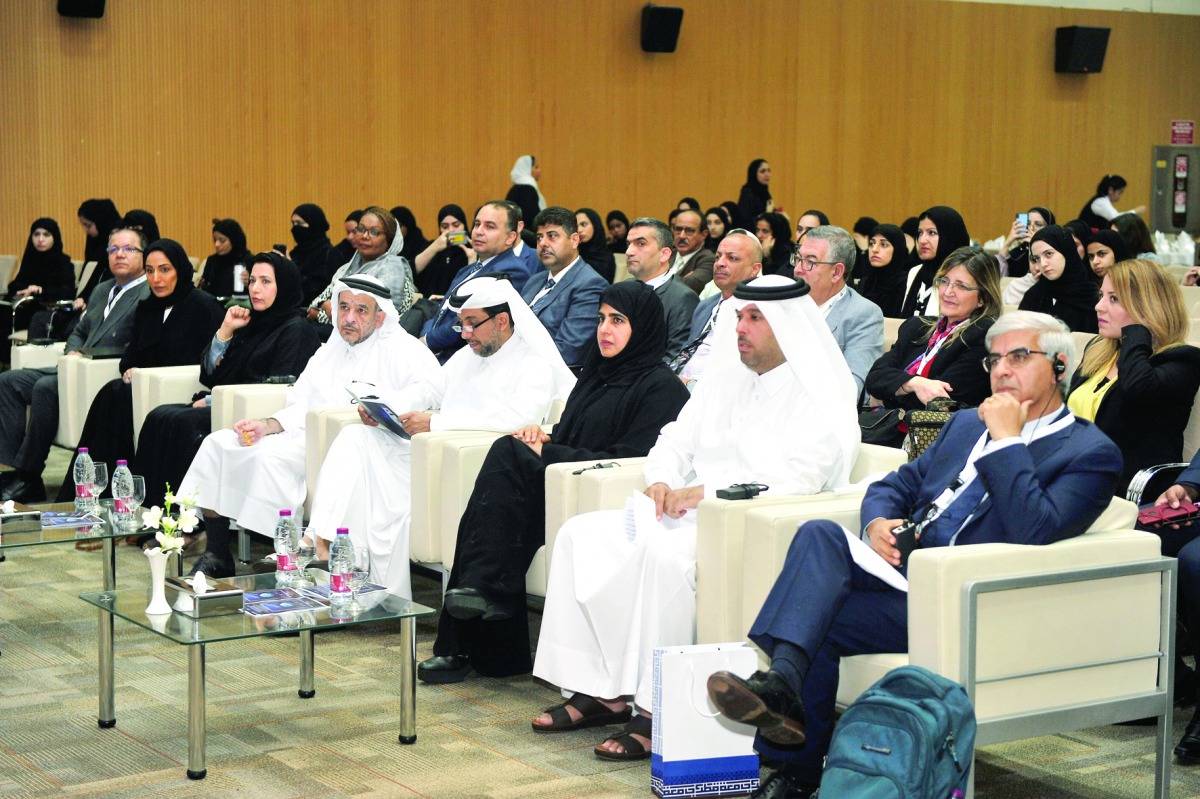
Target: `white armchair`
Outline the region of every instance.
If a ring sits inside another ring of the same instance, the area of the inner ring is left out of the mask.
[[[59,359],[65,352],[65,342],[57,342],[50,344],[26,344],[13,346],[11,353],[11,366],[12,370],[35,368],[43,368],[56,367]]]
[[[78,355],[63,355],[58,359],[59,421],[55,444],[70,449],[78,446],[84,424],[93,399],[104,385],[119,376],[119,359],[94,359]]]
[[[134,370],[131,380],[133,406],[133,423],[135,448],[139,440],[141,429],[148,414],[159,405],[185,403],[189,402],[196,393],[206,388],[199,380],[200,368],[197,364],[181,366],[147,368]]]

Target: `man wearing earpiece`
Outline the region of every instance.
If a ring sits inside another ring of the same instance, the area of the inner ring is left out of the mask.
[[[852,533],[830,520],[802,524],[793,541],[782,570],[748,635],[771,657],[770,668],[745,679],[720,671],[709,678],[709,697],[729,717],[759,727],[758,750],[786,765],[754,795],[776,799],[809,795],[819,782],[821,766],[831,738],[840,657],[866,653],[903,652],[908,650],[907,583],[893,531],[908,519],[918,524],[920,548],[985,543],[1045,544],[1082,534],[1107,507],[1123,464],[1119,449],[1093,423],[1075,418],[1065,404],[1065,378],[1075,366],[1076,354],[1071,334],[1063,323],[1045,314],[1019,311],[1003,314],[986,335],[988,353],[981,366],[990,373],[992,395],[977,408],[956,413],[933,444],[921,456],[869,487],[861,505],[862,530]]]

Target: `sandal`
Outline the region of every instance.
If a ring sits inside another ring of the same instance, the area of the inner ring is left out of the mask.
[[[605,742],[612,740],[624,746],[624,751],[619,753],[610,751],[598,746],[593,751],[598,758],[613,761],[630,761],[650,758],[651,752],[638,741],[633,735],[640,735],[648,739],[652,738],[652,717],[640,714],[633,717],[625,726],[619,735],[608,737]]]
[[[82,539],[76,541],[75,548],[80,551],[89,552],[93,552],[99,550],[103,547],[103,540],[91,539]]]
[[[575,693],[572,697],[561,704],[542,711],[552,717],[552,724],[541,725],[531,721],[533,731],[539,733],[550,733],[626,723],[630,721],[632,712],[628,706],[620,711],[613,711],[591,696],[581,693]],[[580,712],[581,716],[578,720],[572,720],[567,709],[570,705]]]

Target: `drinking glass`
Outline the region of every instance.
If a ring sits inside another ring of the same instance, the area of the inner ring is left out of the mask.
[[[351,606],[357,614],[363,609],[358,600],[359,592],[363,585],[367,583],[370,577],[370,552],[368,548],[356,546],[353,550],[353,563],[350,575],[352,597]]]
[[[294,557],[297,567],[297,578],[299,582],[307,582],[306,568],[316,559],[316,548],[315,544],[316,536],[315,528],[309,527],[300,528],[300,536],[294,552]]]
[[[145,485],[145,481],[144,476],[132,475],[133,494],[126,501],[126,512],[130,513],[130,517],[131,521],[129,529],[136,531],[141,527],[139,512],[141,507],[144,502],[146,494]]]
[[[108,471],[106,463],[100,462],[95,462],[94,465],[95,476],[91,492],[92,510],[93,513],[98,513],[100,509],[98,499],[108,485]]]

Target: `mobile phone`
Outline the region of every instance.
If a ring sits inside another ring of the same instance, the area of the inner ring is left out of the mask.
[[[454,246],[464,245],[467,241],[467,234],[465,230],[460,231],[452,231],[447,234],[447,240],[449,245]]]
[[[895,539],[895,547],[900,553],[900,564],[898,568],[902,569],[906,567],[908,559],[912,551],[919,547],[918,532],[920,525],[912,520],[905,520],[905,522],[891,531]]]
[[[1018,213],[1016,216],[1017,221],[1019,226],[1023,232],[1028,230],[1028,221],[1029,223],[1028,213]]]

